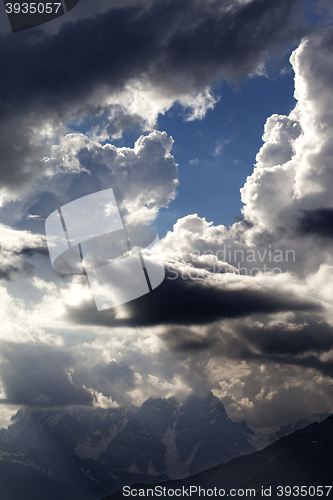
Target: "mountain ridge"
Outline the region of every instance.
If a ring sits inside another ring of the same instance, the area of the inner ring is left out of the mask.
[[[261,488],[267,489],[271,488],[270,498],[280,498],[278,487],[283,488],[288,486],[298,488],[302,486],[308,488],[333,485],[332,471],[333,467],[333,414],[320,423],[315,422],[304,428],[269,445],[261,451],[257,451],[251,454],[233,459],[227,463],[219,465],[190,477],[181,480],[164,482],[163,487],[170,489],[188,488],[194,486],[207,489],[220,488],[227,492],[233,489],[250,489],[256,491],[256,496],[261,496]],[[107,497],[102,500],[117,500],[123,497],[121,491]],[[147,485],[139,484],[132,487],[146,491]],[[193,494],[191,498],[199,498],[199,494]],[[243,498],[244,494],[234,496],[234,498]],[[158,496],[150,496],[154,498]]]
[[[248,440],[253,432],[245,422],[240,423],[234,422],[229,418],[222,403],[212,393],[202,397],[193,395],[180,404],[174,399],[150,398],[137,409],[114,408],[93,410],[87,409],[73,409],[69,411],[53,409],[38,409],[18,412],[8,429],[0,429],[0,497],[41,500],[94,500],[118,490],[122,485],[137,482],[155,483],[181,477],[203,470],[208,463],[214,465],[255,450]],[[35,484],[40,484],[40,489],[36,490]]]

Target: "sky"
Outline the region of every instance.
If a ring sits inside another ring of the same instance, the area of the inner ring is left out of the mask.
[[[333,236],[332,167],[333,139],[333,45],[332,8],[329,1],[271,0],[93,0],[82,0],[71,12],[42,26],[12,34],[4,8],[0,3],[0,234],[1,242],[0,265],[1,322],[0,331],[0,425],[7,426],[18,409],[137,406],[150,397],[176,397],[180,402],[190,394],[214,393],[224,404],[229,416],[262,431],[316,414],[333,411]],[[128,225],[146,224],[158,227],[166,272],[166,280],[149,294],[121,306],[98,313],[85,275],[59,275],[52,267],[45,239],[45,219],[61,206],[78,198],[112,187]]]

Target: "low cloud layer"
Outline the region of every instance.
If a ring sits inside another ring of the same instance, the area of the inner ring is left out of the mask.
[[[43,345],[38,346],[29,344],[11,345],[2,345],[1,352],[2,359],[1,374],[3,386],[6,396],[6,402],[10,404],[36,406],[90,405],[93,399],[91,394],[81,386],[75,387],[71,379],[70,370],[75,364],[74,358],[69,354],[59,349]]]

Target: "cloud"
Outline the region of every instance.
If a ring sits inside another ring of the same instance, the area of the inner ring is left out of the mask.
[[[179,276],[175,279],[177,272],[175,269],[171,279],[166,279],[162,285],[148,295],[143,296],[118,309],[124,313],[117,314],[109,311],[96,313],[93,302],[85,302],[85,306],[80,308],[72,307],[67,303],[68,317],[80,324],[87,324],[127,326],[137,327],[168,324],[185,325],[209,324],[225,318],[236,318],[249,316],[255,314],[270,314],[289,311],[306,311],[320,312],[321,306],[316,299],[312,301],[310,297],[300,296],[290,286],[291,277],[276,278],[260,276],[256,279],[244,277],[240,281],[236,275],[228,276],[218,275],[206,276],[206,280],[197,280]]]
[[[58,145],[53,146],[50,156],[44,158],[45,175],[35,180],[31,188],[21,195],[19,201],[7,202],[2,209],[3,218],[18,228],[41,234],[45,231],[45,220],[53,211],[74,200],[95,192],[112,187],[124,223],[128,225],[141,222],[146,223],[155,219],[161,207],[167,207],[170,201],[174,199],[179,182],[177,165],[171,153],[173,141],[165,132],[154,131],[146,135],[139,136],[133,148],[125,147],[118,148],[108,143],[103,145],[82,134],[67,134]],[[25,233],[17,231],[23,238]],[[44,238],[38,236],[39,240],[44,242]]]
[[[42,236],[33,234],[28,231],[21,231],[15,230],[8,226],[0,225],[1,244],[0,247],[0,280],[3,279],[9,281],[14,273],[31,273],[33,266],[30,257],[37,253],[44,256],[47,255],[44,238]]]
[[[217,140],[215,144],[215,150],[213,153],[214,156],[218,156],[221,155],[222,152],[225,147],[230,143],[231,139],[219,139],[221,140]]]
[[[216,359],[232,360],[244,363],[250,368],[261,363],[265,363],[267,370],[271,371],[275,365],[300,367],[314,369],[324,376],[332,377],[333,330],[331,325],[313,317],[308,313],[290,313],[285,320],[281,315],[271,315],[269,319],[263,316],[250,319],[220,322],[200,330],[195,327],[170,327],[160,336],[175,353],[186,355],[190,359],[204,362],[203,367],[210,359],[213,364]]]
[[[302,235],[317,235],[322,238],[333,238],[333,208],[318,208],[313,210],[303,210],[302,214],[299,218],[299,229]]]
[[[267,319],[257,320],[228,321],[205,328],[169,328],[161,337],[174,354],[173,368],[193,391],[206,392],[210,389],[221,398],[231,418],[245,419],[249,425],[262,430],[282,423],[300,419],[306,415],[311,419],[316,407],[324,411],[331,411],[332,407],[331,393],[332,381],[332,328],[328,325],[315,324],[309,315],[287,315],[284,324],[279,324],[279,315],[272,317],[270,326]],[[304,351],[302,347],[302,334],[304,334]],[[282,331],[280,347],[278,336]]]
[[[218,343],[218,338],[214,335],[209,335],[201,332],[199,333],[190,328],[180,327],[169,328],[160,336],[164,341],[168,343],[171,349],[176,352],[183,352],[187,353],[196,352],[202,352],[209,349],[213,348]]]
[[[303,215],[309,211],[319,214],[318,210],[331,208],[332,171],[329,164],[332,152],[332,95],[329,84],[332,80],[332,32],[330,28],[320,36],[316,34],[304,39],[291,56],[291,60],[295,73],[295,96],[298,102],[288,117],[284,116],[274,115],[266,121],[264,138],[265,143],[258,154],[256,168],[242,189],[242,199],[245,204],[243,211],[245,217],[256,225],[251,234],[267,231],[274,233],[276,237],[281,238],[281,227],[285,231],[298,231],[299,217],[306,223]],[[288,239],[293,239],[289,233]]]
[[[294,15],[299,2],[253,0],[249,2],[173,2],[154,1],[148,8],[112,9],[94,17],[63,25],[55,33],[33,30],[10,39],[3,35],[0,53],[4,73],[18,54],[15,82],[9,73],[1,79],[4,170],[2,182],[11,188],[2,208],[4,220],[19,229],[4,228],[13,240],[7,244],[7,290],[1,286],[3,361],[2,370],[3,400],[21,405],[40,406],[139,404],[148,396],[177,397],[213,389],[223,400],[232,418],[245,418],[253,425],[269,426],[310,415],[315,406],[317,412],[332,410],[332,256],[317,240],[327,230],[331,201],[332,75],[330,70],[332,39],[330,32],[305,38],[292,57],[295,73],[297,105],[289,116],[273,115],[266,122],[263,146],[257,156],[257,165],[242,190],[245,219],[228,228],[192,214],[180,219],[162,241],[168,275],[163,285],[148,295],[117,309],[97,313],[85,277],[58,277],[43,257],[42,220],[59,206],[73,199],[112,185],[125,216],[150,221],[176,196],[177,166],[171,152],[173,140],[165,133],[151,131],[138,139],[133,148],[117,148],[107,142],[110,135],[120,133],[129,123],[147,128],[177,100],[185,107],[185,119],[200,119],[217,99],[210,89],[214,78],[238,78],[261,71],[265,54],[299,37],[305,31]],[[18,268],[23,256],[35,265],[33,278],[27,271],[18,281],[12,265]],[[90,129],[85,135],[70,131],[70,125]],[[314,234],[317,218],[324,229]],[[24,186],[24,190],[15,201],[15,190]],[[26,87],[17,84],[20,77]],[[29,55],[34,48],[34,61]]]
[[[289,354],[294,356],[300,354],[304,354],[305,352],[316,353],[327,352],[333,349],[333,330],[331,326],[325,322],[319,321],[314,321],[310,317],[310,324],[294,324],[290,323],[284,324],[282,323],[269,325],[262,327],[248,329],[245,327],[242,333],[245,339],[251,343],[255,348],[259,349],[262,354],[273,355]]]
[[[332,137],[332,30],[304,39],[291,58],[295,72],[297,105],[289,116],[274,115],[268,119],[265,127],[264,144],[258,155],[255,169],[242,190],[245,220],[229,228],[214,225],[194,214],[179,220],[162,242],[170,269],[184,274],[185,280],[161,286],[158,293],[170,286],[182,307],[183,317],[169,325],[164,318],[171,304],[177,319],[177,307],[164,299],[160,302],[167,306],[159,312],[160,321],[167,323],[161,337],[175,357],[173,368],[188,385],[196,390],[199,379],[202,387],[213,388],[223,399],[232,415],[243,416],[255,425],[269,425],[310,414],[316,406],[325,411],[332,411],[331,389],[332,385],[332,256],[327,245],[318,245],[318,239],[327,240],[330,235],[332,169],[330,165]],[[296,258],[279,262],[282,274],[275,276],[271,273],[242,276],[230,273],[237,262],[233,257],[235,248],[244,251],[237,258],[246,269],[268,262],[270,250],[284,253],[287,249],[294,250]],[[304,309],[293,308],[290,292],[299,297],[319,306],[310,311],[308,302]],[[195,319],[198,310],[209,320],[198,329]],[[247,309],[247,298],[252,296],[262,311]],[[284,308],[270,302],[272,296],[279,301],[282,296],[289,305]],[[217,261],[226,275],[215,276],[212,270]],[[189,312],[190,319],[186,323],[187,299]],[[255,254],[253,260],[248,259],[250,250]],[[157,309],[155,302],[153,306],[150,319]],[[260,293],[265,295],[266,304],[261,301]],[[184,370],[178,365],[186,359]],[[214,299],[218,315],[214,316]],[[183,292],[177,295],[177,288]]]
[[[171,0],[167,2],[156,1],[146,8],[111,9],[104,13],[69,25],[64,24],[56,35],[51,36],[40,30],[27,31],[17,36],[4,36],[0,57],[6,68],[17,55],[17,70],[26,77],[23,95],[19,75],[4,71],[6,76],[2,81],[3,96],[14,98],[16,103],[23,103],[28,100],[47,104],[47,97],[54,96],[57,105],[63,110],[70,99],[79,106],[83,97],[89,98],[99,87],[106,85],[116,91],[131,79],[147,74],[154,85],[164,82],[172,90],[178,78],[178,87],[183,87],[186,96],[191,86],[188,75],[197,83],[191,90],[211,82],[212,77],[224,70],[231,75],[244,75],[254,71],[267,51],[292,40],[297,40],[304,32],[301,21],[295,22],[295,11],[301,6],[298,1],[288,2],[284,0],[277,5],[274,1],[253,0],[245,5],[237,2],[222,5],[218,2],[195,1],[190,5]],[[100,33],[99,39],[88,35],[95,31]],[[35,48],[35,58],[29,56],[31,47]],[[66,44],[71,39],[72,45]],[[77,57],[72,57],[74,50]]]
[[[211,253],[211,268],[214,259],[239,269],[248,274],[256,267],[262,271],[265,264],[271,272],[273,267],[284,272],[295,273],[303,279],[310,273],[316,273],[323,262],[331,266],[332,260],[327,247],[330,221],[332,177],[331,161],[332,149],[332,95],[331,91],[332,71],[332,29],[328,30],[321,35],[317,34],[304,39],[292,55],[291,60],[295,73],[295,86],[296,106],[288,116],[274,114],[267,120],[263,137],[264,143],[256,158],[256,167],[241,190],[242,195],[244,220],[229,227],[217,226],[193,214],[179,220],[163,241],[164,249],[169,259],[176,261],[180,258],[188,261],[197,269],[207,253]],[[318,244],[319,236],[324,236],[323,244]]]
[[[129,394],[136,386],[135,379],[135,372],[126,363],[122,362],[118,363],[114,361],[108,363],[100,362],[93,366],[91,370],[87,370],[84,366],[79,367],[72,375],[73,381],[92,390],[94,394],[99,394],[111,401],[119,403],[123,405],[128,405],[132,403],[132,400]]]
[[[235,382],[227,376],[225,384],[221,383],[221,390],[217,392],[221,397],[224,391],[225,397],[224,401],[229,411],[229,415],[243,415],[249,425],[258,429],[272,431],[271,427],[302,419],[306,415],[310,420],[314,419],[313,415],[317,408],[331,413],[331,383],[329,379],[315,374],[313,370],[301,367],[281,365],[277,362],[273,364],[258,363],[258,365],[248,365],[252,373],[243,375]]]
[[[21,405],[40,406],[87,405],[92,404],[92,395],[81,386],[75,386],[71,379],[70,371],[74,364],[74,360],[72,356],[60,349],[44,345],[34,345],[28,344],[12,345],[2,345],[1,354],[4,360],[1,366],[1,376],[6,396],[6,403]]]
[[[284,48],[285,44],[299,39],[305,32],[301,18],[296,14],[300,7],[300,0],[275,2],[271,0],[253,0],[247,3],[231,2],[224,4],[196,0],[190,4],[171,0],[167,3],[157,0],[144,7],[130,6],[123,8],[112,8],[100,14],[71,23],[63,22],[57,32],[49,33],[42,28],[27,30],[14,36],[10,33],[1,35],[0,63],[2,68],[0,109],[2,118],[0,123],[1,181],[7,197],[15,195],[36,176],[43,173],[42,157],[48,152],[49,146],[61,137],[73,121],[92,116],[101,117],[113,109],[118,105],[124,107],[130,115],[138,115],[151,124],[160,112],[164,112],[177,100],[190,110],[187,120],[203,117],[207,109],[213,107],[216,99],[208,90],[213,78],[238,78],[255,73],[267,51]],[[133,88],[137,91],[133,101]],[[12,71],[13,60],[16,70]]]

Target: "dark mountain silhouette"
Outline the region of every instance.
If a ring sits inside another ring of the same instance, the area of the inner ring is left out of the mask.
[[[284,437],[260,451],[238,458],[182,480],[164,482],[160,485],[168,489],[188,489],[194,486],[209,489],[224,489],[227,497],[231,489],[242,490],[238,496],[237,494],[232,498],[244,498],[244,490],[252,489],[256,492],[256,496],[263,497],[261,493],[262,487],[269,493],[268,488],[272,488],[270,498],[282,498],[278,494],[278,486],[303,487],[303,493],[308,492],[304,496],[317,498],[321,496],[326,497],[329,488],[323,488],[323,496],[320,487],[333,486],[333,416],[331,416],[320,423],[314,423],[288,436]],[[106,500],[116,500],[124,497],[121,491],[110,496]],[[132,487],[147,491],[148,485],[139,485]],[[190,498],[199,498],[199,493],[194,493]],[[333,487],[329,495],[333,496]],[[150,495],[150,498],[158,497]]]

